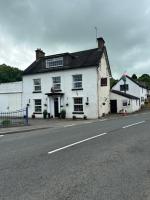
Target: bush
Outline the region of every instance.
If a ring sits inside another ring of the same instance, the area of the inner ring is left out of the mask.
[[[60,118],[65,119],[66,117],[66,110],[64,109],[62,109],[60,113]]]
[[[1,123],[2,126],[7,126],[11,125],[11,121],[9,120],[3,120]]]
[[[43,113],[43,118],[46,119],[48,114],[47,110],[44,110]]]

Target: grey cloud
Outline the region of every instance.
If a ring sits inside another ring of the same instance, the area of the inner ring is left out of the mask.
[[[75,0],[74,1],[66,0],[21,0],[0,0],[0,27],[2,27],[17,45],[27,44],[33,51],[36,47],[40,47],[48,53],[62,52],[63,50],[72,51],[80,50],[88,48],[93,48],[96,46],[95,39],[95,31],[94,27],[97,26],[98,30],[98,35],[105,38],[113,73],[113,70],[119,74],[126,70],[132,73],[136,65],[140,67],[139,63],[146,63],[141,65],[144,70],[137,69],[137,73],[140,74],[144,71],[149,73],[149,69],[148,65],[150,42],[149,35],[150,29],[149,25],[150,11],[150,3],[146,0],[137,3],[137,0],[128,1],[130,0]]]

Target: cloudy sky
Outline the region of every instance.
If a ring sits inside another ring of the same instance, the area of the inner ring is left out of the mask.
[[[0,64],[6,63],[5,64],[23,69],[29,66],[35,60],[35,49],[40,48],[48,55],[58,53],[78,51],[97,47],[96,40],[96,32],[94,27],[96,26],[98,30],[98,36],[102,36],[105,40],[113,76],[116,78],[126,71],[131,76],[134,72],[138,75],[145,73],[150,73],[150,0],[144,0],[140,1],[134,0],[56,0],[0,0]]]

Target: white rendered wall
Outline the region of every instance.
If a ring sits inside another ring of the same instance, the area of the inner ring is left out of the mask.
[[[137,97],[140,98],[141,105],[142,104],[144,104],[144,102],[141,102],[141,97],[144,97],[142,98],[146,99],[146,95],[147,95],[146,89],[143,88],[139,86],[128,78],[126,76],[126,84],[130,85],[129,86],[129,89],[126,93]],[[115,90],[120,91],[120,85],[123,85],[124,83],[125,82],[121,79],[116,85],[112,87],[112,90]]]
[[[123,109],[124,109],[128,112],[126,113],[131,113],[139,110],[140,109],[139,100],[131,99],[124,97],[120,95],[116,94],[112,92],[110,94],[110,99],[113,100],[117,100],[117,113],[118,113]],[[123,100],[127,100],[128,104],[127,106],[123,106]]]
[[[23,79],[23,106],[26,106],[29,102],[29,116],[31,116],[34,112],[34,99],[42,99],[42,111],[45,109],[54,116],[54,106],[53,97],[48,97],[45,93],[51,92],[52,82],[52,77],[59,76],[61,77],[61,89],[63,94],[64,92],[64,96],[61,99],[61,104],[62,108],[66,109],[66,117],[71,119],[73,115],[77,116],[77,117],[81,118],[85,115],[89,118],[97,118],[98,116],[97,95],[97,76],[96,67],[90,67],[85,69],[82,68],[78,69],[74,69],[61,71],[48,73],[44,73],[33,75],[24,76]],[[73,110],[73,97],[83,97],[83,110],[84,114],[72,114]],[[77,74],[82,74],[82,84],[83,90],[80,90],[72,91],[73,82],[72,75],[76,75]],[[42,93],[33,93],[33,79],[37,79],[35,78],[40,78],[41,80],[41,87]],[[88,96],[89,101],[89,105],[86,105],[87,98]],[[42,117],[42,115],[37,113],[36,117]],[[44,106],[44,104],[47,104],[47,107]],[[65,105],[68,103],[68,106]],[[59,101],[60,103],[60,98]]]
[[[4,83],[0,84],[0,112],[5,112],[14,111],[18,110],[22,108],[22,83],[21,81],[19,82]]]
[[[100,118],[103,114],[108,114],[110,111],[110,76],[108,70],[107,64],[106,62],[105,55],[104,53],[101,59],[101,62],[98,70],[99,72],[98,84],[99,86],[99,114]],[[101,86],[101,78],[106,78],[107,76],[107,86]]]

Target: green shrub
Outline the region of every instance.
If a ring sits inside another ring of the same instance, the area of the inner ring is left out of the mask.
[[[63,109],[60,111],[60,117],[63,119],[67,118],[66,117],[66,111],[67,110]]]
[[[8,120],[3,120],[1,123],[2,126],[7,126],[11,125],[11,120],[10,120],[6,119]]]

